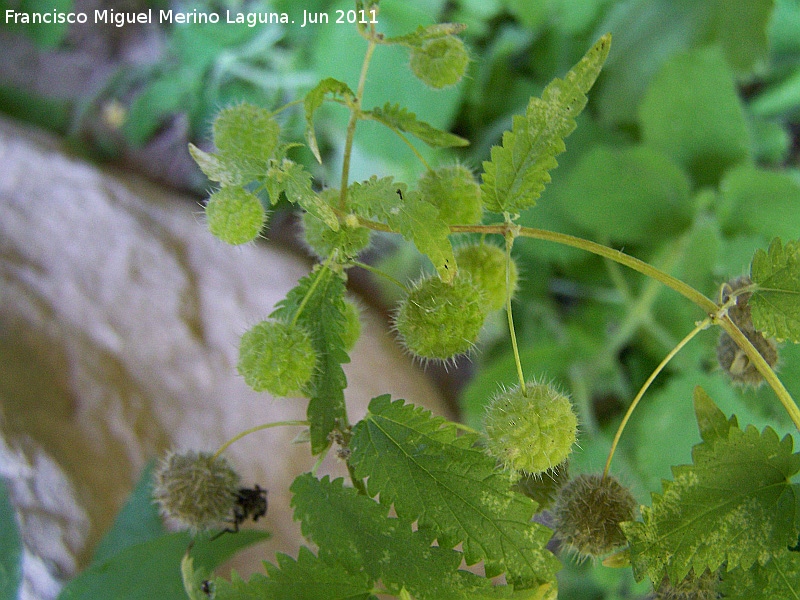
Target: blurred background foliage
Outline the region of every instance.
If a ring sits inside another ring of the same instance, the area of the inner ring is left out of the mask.
[[[795,240],[800,232],[800,0],[382,0],[379,30],[396,35],[435,21],[462,21],[473,60],[467,79],[441,93],[427,89],[410,74],[403,48],[379,48],[370,70],[364,107],[397,101],[425,121],[473,141],[463,152],[417,149],[433,164],[457,161],[477,170],[512,119],[554,77],[563,75],[603,32],[614,34],[610,57],[539,205],[521,215],[521,224],[578,235],[616,247],[650,262],[715,298],[722,282],[748,272],[750,257],[774,236]],[[64,93],[64,86],[29,85],[10,72],[0,73],[0,110],[65,134],[83,151],[100,158],[118,160],[154,145],[181,117],[180,153],[189,141],[207,144],[209,122],[220,106],[244,100],[272,107],[300,98],[320,77],[335,77],[355,86],[366,43],[347,25],[246,27],[222,24],[91,29],[80,34],[59,26],[21,30],[0,26],[0,45],[26,43],[41,61],[91,48],[91,36],[104,36],[105,76],[76,93]],[[580,445],[571,464],[572,473],[601,470],[614,432],[624,410],[652,369],[703,315],[678,295],[600,258],[540,241],[520,239],[514,247],[523,279],[513,307],[525,375],[554,380],[572,395],[581,419]],[[690,462],[690,448],[700,438],[692,422],[692,388],[700,383],[723,409],[760,428],[769,423],[780,433],[792,432],[791,424],[768,388],[744,389],[731,386],[715,363],[716,331],[704,332],[679,354],[645,397],[624,436],[613,468],[645,504],[673,465]],[[501,384],[512,384],[516,377],[504,320],[499,316],[485,329],[481,346],[462,370],[458,396],[465,422],[480,427],[482,406]],[[391,133],[369,123],[360,125],[351,167],[353,180],[388,174],[411,183],[423,166]],[[638,598],[647,591],[633,582],[629,572],[574,564],[562,571],[560,598],[590,599]],[[346,113],[335,105],[320,112],[317,131],[327,166],[318,166],[309,153],[297,153],[325,184],[338,185]],[[169,6],[180,10],[285,11],[298,20],[300,10],[329,13],[352,8],[351,1],[221,1]],[[413,251],[393,240],[380,240],[379,248],[392,250],[371,258],[396,277],[416,277],[425,266]],[[800,398],[800,347],[783,346],[778,373],[795,398]],[[0,0],[0,8],[83,10],[80,0]],[[167,6],[166,0],[129,0],[115,8],[128,11]],[[288,135],[302,141],[301,112],[285,116]],[[194,170],[176,184],[201,191],[209,184]]]

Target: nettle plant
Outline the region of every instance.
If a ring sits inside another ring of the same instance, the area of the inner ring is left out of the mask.
[[[791,436],[780,439],[771,428],[740,427],[735,416],[726,417],[702,389],[695,389],[694,406],[702,442],[693,448],[693,464],[673,467],[673,479],[643,508],[611,472],[612,457],[628,420],[654,379],[674,356],[703,329],[722,328],[717,358],[735,385],[768,384],[799,429],[800,411],[774,372],[780,341],[800,342],[800,242],[775,240],[753,257],[750,274],[723,285],[714,300],[651,265],[610,247],[564,234],[519,226],[519,212],[534,206],[543,189],[609,52],[611,36],[603,36],[563,78],[555,80],[529,104],[484,163],[480,184],[463,165],[430,166],[409,141],[408,134],[434,147],[460,147],[468,141],[431,126],[396,104],[367,109],[361,105],[371,57],[380,46],[399,45],[409,48],[413,74],[435,89],[450,86],[462,78],[469,59],[456,24],[438,24],[398,37],[384,37],[367,18],[357,28],[368,44],[356,90],[335,78],[322,81],[303,98],[307,145],[321,163],[314,127],[315,112],[327,101],[349,110],[340,187],[318,189],[306,168],[288,157],[295,144],[282,142],[279,113],[300,103],[295,102],[273,111],[246,104],[223,109],[212,126],[216,154],[190,148],[205,174],[220,185],[205,206],[212,234],[233,245],[257,239],[266,219],[263,191],[273,205],[284,198],[304,210],[305,239],[321,259],[267,318],[242,336],[238,370],[254,390],[308,399],[307,421],[263,424],[241,433],[214,453],[170,454],[157,469],[155,493],[163,512],[197,533],[239,525],[267,510],[263,489],[245,490],[221,453],[240,437],[273,426],[305,426],[316,466],[292,484],[294,516],[317,551],[304,547],[296,558],[279,554],[263,575],[228,581],[194,568],[190,551],[183,562],[184,585],[190,597],[338,600],[389,596],[407,599],[506,598],[556,598],[559,555],[602,560],[607,567],[632,568],[636,580],[650,579],[657,598],[796,598],[800,585],[800,490],[791,481],[800,469]],[[568,396],[550,383],[525,378],[517,350],[511,301],[518,280],[512,247],[520,236],[546,240],[592,252],[659,281],[698,306],[698,323],[664,358],[633,399],[619,427],[603,471],[569,478],[567,463],[581,429]],[[363,420],[351,424],[346,408],[344,365],[359,331],[358,312],[344,297],[348,270],[356,265],[384,274],[358,260],[374,231],[398,234],[415,245],[436,270],[409,284],[393,280],[405,293],[394,314],[394,328],[405,349],[422,361],[447,361],[472,351],[489,312],[505,309],[520,383],[499,390],[487,404],[483,432],[443,419],[404,400],[383,395],[373,399]],[[413,186],[385,176],[350,182],[350,159],[358,122],[371,120],[389,128],[418,155],[427,170]],[[347,467],[350,481],[316,476],[317,467],[332,448]],[[492,224],[483,224],[486,212],[497,215]],[[357,6],[370,15],[378,6]]]

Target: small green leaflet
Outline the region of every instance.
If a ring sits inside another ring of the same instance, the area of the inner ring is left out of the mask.
[[[322,105],[328,95],[347,103],[354,101],[355,95],[346,83],[340,81],[333,78],[326,78],[321,81],[311,90],[306,95],[304,101],[304,107],[306,123],[306,130],[305,135],[310,149],[319,163],[322,163],[322,159],[319,149],[314,129],[314,114],[318,108]]]
[[[201,589],[203,582],[209,578],[210,571],[207,569],[194,569],[194,560],[187,552],[181,560],[181,572],[184,588],[190,600],[208,600],[208,596]]]
[[[419,522],[419,527],[438,539],[440,546],[450,548],[462,541],[467,565],[484,560],[487,577],[492,577],[505,571],[509,580],[523,588],[553,580],[561,563],[544,547],[552,534],[548,529],[531,521],[536,506],[529,498],[512,491],[508,479],[497,471],[495,461],[475,445],[478,435],[459,435],[455,426],[423,409],[383,395],[372,400],[367,416],[355,426],[351,443],[351,463],[358,478],[368,477],[368,492],[373,496],[380,494],[381,502],[394,504],[399,517]]]
[[[631,561],[637,581],[646,576],[657,585],[666,574],[673,581],[681,581],[691,569],[700,574],[707,568],[714,571],[724,563],[732,570],[737,567],[748,569],[755,563],[764,564],[774,555],[796,541],[800,519],[799,509],[800,484],[790,484],[789,479],[800,470],[800,453],[792,454],[793,440],[789,435],[780,440],[774,430],[768,427],[760,433],[750,425],[743,431],[729,420],[727,435],[720,416],[710,409],[710,397],[696,390],[696,406],[700,406],[703,416],[698,415],[704,441],[693,448],[693,464],[673,467],[673,481],[664,481],[662,494],[653,494],[652,507],[642,507],[643,522],[623,523],[622,527],[630,543]]]
[[[292,485],[294,517],[302,522],[302,533],[319,546],[319,558],[331,565],[338,565],[349,574],[366,573],[372,581],[380,580],[392,594],[398,594],[403,587],[417,600],[458,600],[484,597],[491,598],[509,597],[511,590],[506,586],[493,587],[490,580],[459,569],[461,554],[453,550],[431,545],[432,539],[428,533],[421,530],[412,531],[411,521],[388,517],[388,507],[360,494],[354,488],[344,488],[342,479],[330,480],[327,476],[321,481],[309,473],[298,477]]]
[[[434,147],[461,147],[469,145],[469,141],[457,135],[437,129],[426,122],[418,121],[415,114],[396,104],[387,103],[382,107],[376,107],[369,111],[364,113],[365,117],[371,118],[382,123],[391,129],[410,133],[428,145]]]
[[[334,231],[339,231],[339,222],[334,212],[312,188],[312,176],[303,166],[283,157],[281,161],[273,160],[267,173],[268,177],[266,185],[272,204],[276,204],[279,200],[281,193],[285,194],[287,200],[293,204],[298,204],[305,210],[321,220]]]
[[[338,425],[347,422],[343,389],[347,386],[346,377],[341,365],[350,361],[342,341],[346,321],[344,299],[345,284],[342,276],[328,268],[319,267],[310,274],[301,279],[296,287],[289,292],[270,317],[290,322],[305,301],[297,323],[304,327],[311,336],[313,345],[319,358],[317,369],[309,384],[308,394],[310,399],[307,411],[308,418],[311,423],[310,429],[312,453],[319,454],[329,446],[328,434]]]
[[[544,90],[541,98],[531,98],[525,116],[514,116],[512,130],[504,133],[501,146],[494,146],[491,151],[491,160],[483,163],[484,168],[482,189],[486,210],[499,213],[517,213],[526,208],[534,206],[545,186],[551,179],[548,172],[557,166],[556,156],[565,150],[564,140],[576,127],[575,119],[583,109],[587,101],[586,94],[593,85],[608,54],[611,42],[611,34],[605,34],[567,74],[564,80],[555,79]]]
[[[756,251],[751,264],[751,280],[758,285],[749,302],[755,328],[768,337],[774,337],[780,341],[788,339],[795,343],[800,342],[800,240],[787,242],[785,247],[779,238],[774,238],[767,253],[760,249]]]
[[[722,591],[726,600],[800,600],[800,553],[785,549],[776,555],[764,566],[757,564],[748,570],[736,569],[723,575]]]
[[[451,282],[456,273],[456,264],[449,238],[450,229],[439,215],[439,209],[423,200],[417,192],[406,192],[406,185],[394,182],[392,177],[379,178],[372,176],[368,181],[352,184],[349,189],[349,208],[357,214],[366,218],[373,218],[386,223],[406,239],[413,242],[419,251],[430,259],[442,280]]]
[[[189,143],[189,152],[192,157],[199,167],[209,180],[219,182],[224,186],[241,185],[247,183],[244,179],[243,175],[239,169],[233,164],[218,155],[206,152]]]

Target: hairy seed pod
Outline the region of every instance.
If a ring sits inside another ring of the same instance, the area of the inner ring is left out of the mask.
[[[312,377],[317,361],[317,356],[308,333],[302,327],[279,321],[263,321],[245,333],[241,338],[239,357],[237,368],[249,386],[256,391],[266,391],[276,396],[286,396],[299,394]]]
[[[637,503],[628,489],[612,476],[603,477],[597,474],[584,474],[573,479],[562,487],[557,497],[553,511],[556,534],[567,547],[582,557],[598,558],[625,544],[627,540],[619,526],[620,522],[631,521],[635,518]]]
[[[720,366],[728,375],[734,383],[742,385],[758,386],[763,383],[763,378],[744,352],[724,330],[720,335],[717,347],[717,359]],[[751,311],[748,303],[752,293],[741,293],[736,298],[736,303],[728,309],[728,316],[737,326],[758,351],[770,367],[775,367],[778,361],[777,343],[772,339],[766,337],[753,326]],[[720,300],[723,304],[729,301],[733,293],[753,284],[749,277],[739,277],[723,285]]]
[[[481,243],[459,247],[455,251],[455,256],[459,269],[469,273],[474,283],[483,290],[489,312],[505,307],[507,290],[511,289],[512,297],[516,289],[518,278],[518,270],[515,262],[512,257],[509,267],[508,286],[506,284],[506,253],[504,249],[491,244]]]
[[[482,291],[474,285],[468,274],[458,274],[451,283],[446,283],[437,276],[426,276],[415,283],[409,293],[400,303],[394,319],[394,326],[407,350],[420,358],[446,360],[470,350],[476,342],[486,316],[486,307]]]
[[[415,76],[429,86],[438,89],[450,86],[459,82],[465,73],[469,62],[469,57],[463,42],[460,38],[451,35],[425,40],[421,45],[412,49],[410,60],[410,67]]]
[[[154,474],[153,498],[159,504],[162,514],[194,532],[204,531],[229,518],[235,506],[240,477],[223,457],[214,457],[212,453],[189,451],[184,453],[170,452],[161,461]]]
[[[577,437],[577,418],[568,397],[551,385],[531,381],[526,384],[526,393],[518,386],[504,390],[493,397],[487,406],[484,421],[486,451],[498,460],[505,469],[516,474],[540,474],[566,460]]]
[[[250,192],[239,186],[231,186],[222,188],[212,194],[209,199],[205,208],[205,212],[209,231],[217,238],[231,245],[240,245],[254,240],[259,234],[266,219],[266,212],[259,198]]]

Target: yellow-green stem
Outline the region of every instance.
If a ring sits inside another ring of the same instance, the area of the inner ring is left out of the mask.
[[[220,447],[212,457],[213,460],[217,459],[227,448],[237,441],[252,433],[262,430],[280,426],[310,426],[309,421],[293,420],[287,420],[262,424],[243,431],[233,437],[220,446]]]
[[[361,108],[367,73],[376,44],[371,38],[368,38],[368,46],[362,66],[355,98],[355,105],[352,109],[347,128],[341,177],[340,196],[340,209],[345,211],[349,174],[350,162],[356,127],[358,120],[362,118]]]
[[[654,370],[642,386],[630,405],[621,422],[614,437],[606,463],[603,474],[603,479],[608,475],[612,459],[622,434],[630,418],[644,394],[655,379],[677,353],[692,339],[701,331],[705,329],[712,323],[712,317],[708,317],[702,321],[670,351]]]
[[[512,230],[507,230],[505,234],[506,248],[506,309],[509,329],[516,369],[520,384],[520,388],[522,392],[523,396],[527,396],[527,388],[522,368],[515,332],[512,312],[511,299],[512,291],[510,288],[510,274],[511,252],[514,240],[514,235]]]
[[[749,359],[773,390],[798,430],[800,430],[800,409],[773,370],[758,351],[726,314],[715,321],[734,341],[746,354]]]
[[[378,276],[382,277],[389,281],[393,283],[407,293],[408,291],[408,287],[398,280],[392,276],[379,269],[368,264],[357,261],[352,262],[353,265],[361,268],[373,273]]]

